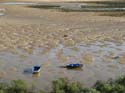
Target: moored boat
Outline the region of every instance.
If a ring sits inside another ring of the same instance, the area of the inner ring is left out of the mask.
[[[34,66],[32,69],[32,73],[35,74],[35,73],[39,73],[41,69],[41,66]]]
[[[66,68],[72,69],[75,68],[79,68],[83,67],[83,64],[77,63],[73,64],[70,64],[66,65]]]

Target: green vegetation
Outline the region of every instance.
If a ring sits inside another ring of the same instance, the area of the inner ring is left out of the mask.
[[[60,5],[32,5],[27,7],[35,8],[46,9],[55,9],[60,8]]]
[[[27,93],[27,88],[28,90],[27,85],[24,81],[20,80],[13,80],[10,84],[6,83],[0,83],[0,93]]]
[[[90,1],[84,2],[81,1],[77,2],[67,2],[70,3],[79,3],[81,4],[80,6],[82,7],[78,7],[78,5],[76,8],[68,7],[61,7],[61,5],[51,4],[35,5],[27,6],[31,8],[47,9],[55,9],[56,11],[65,12],[97,12],[101,13],[100,12],[104,14],[100,14],[98,15],[104,16],[108,16],[121,17],[125,16],[125,11],[124,13],[125,9],[124,10],[125,6],[125,2],[120,0],[121,1],[103,1],[99,2],[101,1],[97,1],[91,2],[92,1],[88,2]],[[81,5],[83,4],[81,3],[85,3],[88,5]]]
[[[85,88],[78,82],[71,82],[66,78],[61,78],[57,80],[53,81],[53,88],[51,92],[49,93],[125,93],[125,76],[123,76],[115,80],[110,80],[106,82],[104,82],[98,81],[93,87],[89,88]],[[33,91],[36,89],[32,88],[30,88],[32,89],[28,88],[26,83],[24,82],[26,81],[18,80],[15,80],[11,81],[11,83],[0,83],[0,93],[47,93],[43,91]]]
[[[36,91],[34,90],[36,90],[35,87],[35,86],[30,87],[32,88],[28,88],[28,86],[26,82],[22,80],[14,80],[8,83],[6,83],[4,82],[0,83],[0,93],[46,93],[42,91],[38,91],[40,92]]]
[[[123,76],[118,79],[114,80],[110,80],[106,82],[103,82],[99,81],[91,88],[86,88],[82,87],[80,83],[76,82],[70,83],[72,82],[70,82],[66,79],[59,79],[53,82],[53,87],[54,85],[53,90],[53,92],[51,93],[125,93],[125,76],[123,77]]]

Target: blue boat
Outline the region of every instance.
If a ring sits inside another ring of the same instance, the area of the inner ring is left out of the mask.
[[[65,66],[70,69],[76,68],[80,68],[83,67],[83,64],[77,63],[73,64],[69,64]]]
[[[41,69],[41,66],[34,66],[32,69],[32,73],[35,74],[35,73],[39,73]]]

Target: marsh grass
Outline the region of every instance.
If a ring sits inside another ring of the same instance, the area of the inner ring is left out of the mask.
[[[81,5],[81,8],[71,8],[61,7],[61,5],[48,5],[50,4],[46,5],[35,5],[27,6],[33,8],[48,9],[56,9],[63,12],[112,12],[121,11],[125,11],[124,7],[125,9],[125,2],[112,2],[114,1],[110,2],[112,1],[106,1],[108,2],[104,1],[105,2],[82,2],[88,4],[86,5]],[[81,2],[76,2],[79,3],[83,3]],[[72,3],[74,2],[69,2]],[[75,1],[74,3],[76,3]]]
[[[46,9],[55,9],[60,8],[60,5],[32,5],[27,7],[33,8]]]
[[[97,81],[93,86],[88,88],[84,87],[83,86],[80,82],[74,81],[70,81],[69,79],[65,78],[60,78],[56,80],[55,79],[52,83],[52,90],[48,92],[43,91],[39,90],[41,91],[36,90],[36,86],[34,84],[29,88],[26,82],[22,80],[14,80],[9,83],[5,82],[0,83],[0,93],[125,93],[125,76],[121,76],[117,79],[113,80],[114,79],[108,79],[110,80],[103,82],[105,81]]]
[[[125,2],[108,2],[110,1],[106,2],[107,1],[103,2],[96,2],[90,3],[92,2],[88,3],[91,5],[84,6],[82,5],[80,6],[86,10],[89,9],[89,11],[93,12],[91,11],[96,12],[102,12],[102,13],[98,15],[103,16],[110,16],[114,17],[112,16],[117,17],[121,17],[125,16],[125,9],[124,11],[125,6]],[[113,8],[117,8],[118,9],[113,9]],[[104,11],[103,9],[104,7]]]
[[[90,88],[86,88],[82,86],[79,82],[72,82],[65,78],[61,78],[57,80],[56,79],[53,83],[53,91],[50,93],[124,93],[125,91],[125,77],[123,76],[119,77],[118,79],[114,80],[111,79],[106,82],[101,81],[97,81],[95,85],[94,86]]]
[[[120,6],[118,7],[122,6],[120,7],[125,6],[125,2],[123,1],[100,1],[102,2],[97,1],[92,3],[97,4],[103,4],[109,6]],[[91,3],[93,2],[89,2],[87,3]]]
[[[81,8],[71,8],[63,7],[60,5],[58,5],[54,4],[56,5],[47,4],[43,5],[45,4],[41,5],[31,5],[27,7],[33,8],[46,9],[56,9],[57,11],[66,12],[112,12],[121,11],[125,11],[124,9],[125,7],[125,2],[85,2],[89,5],[81,5]]]

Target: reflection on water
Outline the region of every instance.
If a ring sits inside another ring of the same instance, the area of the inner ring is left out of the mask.
[[[67,68],[67,70],[71,70],[78,71],[83,71],[83,68],[75,68],[73,69]]]
[[[27,68],[26,70],[25,68],[23,74],[28,75],[32,75],[32,77],[39,77],[40,75],[40,73],[32,73],[32,68]]]
[[[24,68],[24,73],[22,74],[32,74],[32,69],[31,68],[27,69],[29,68],[25,69]]]
[[[64,68],[68,70],[81,71],[83,71],[83,68],[82,67],[76,68],[68,68],[65,66],[59,66],[59,68],[64,69]]]
[[[33,76],[31,77],[40,77],[40,73],[35,73],[31,75]]]

